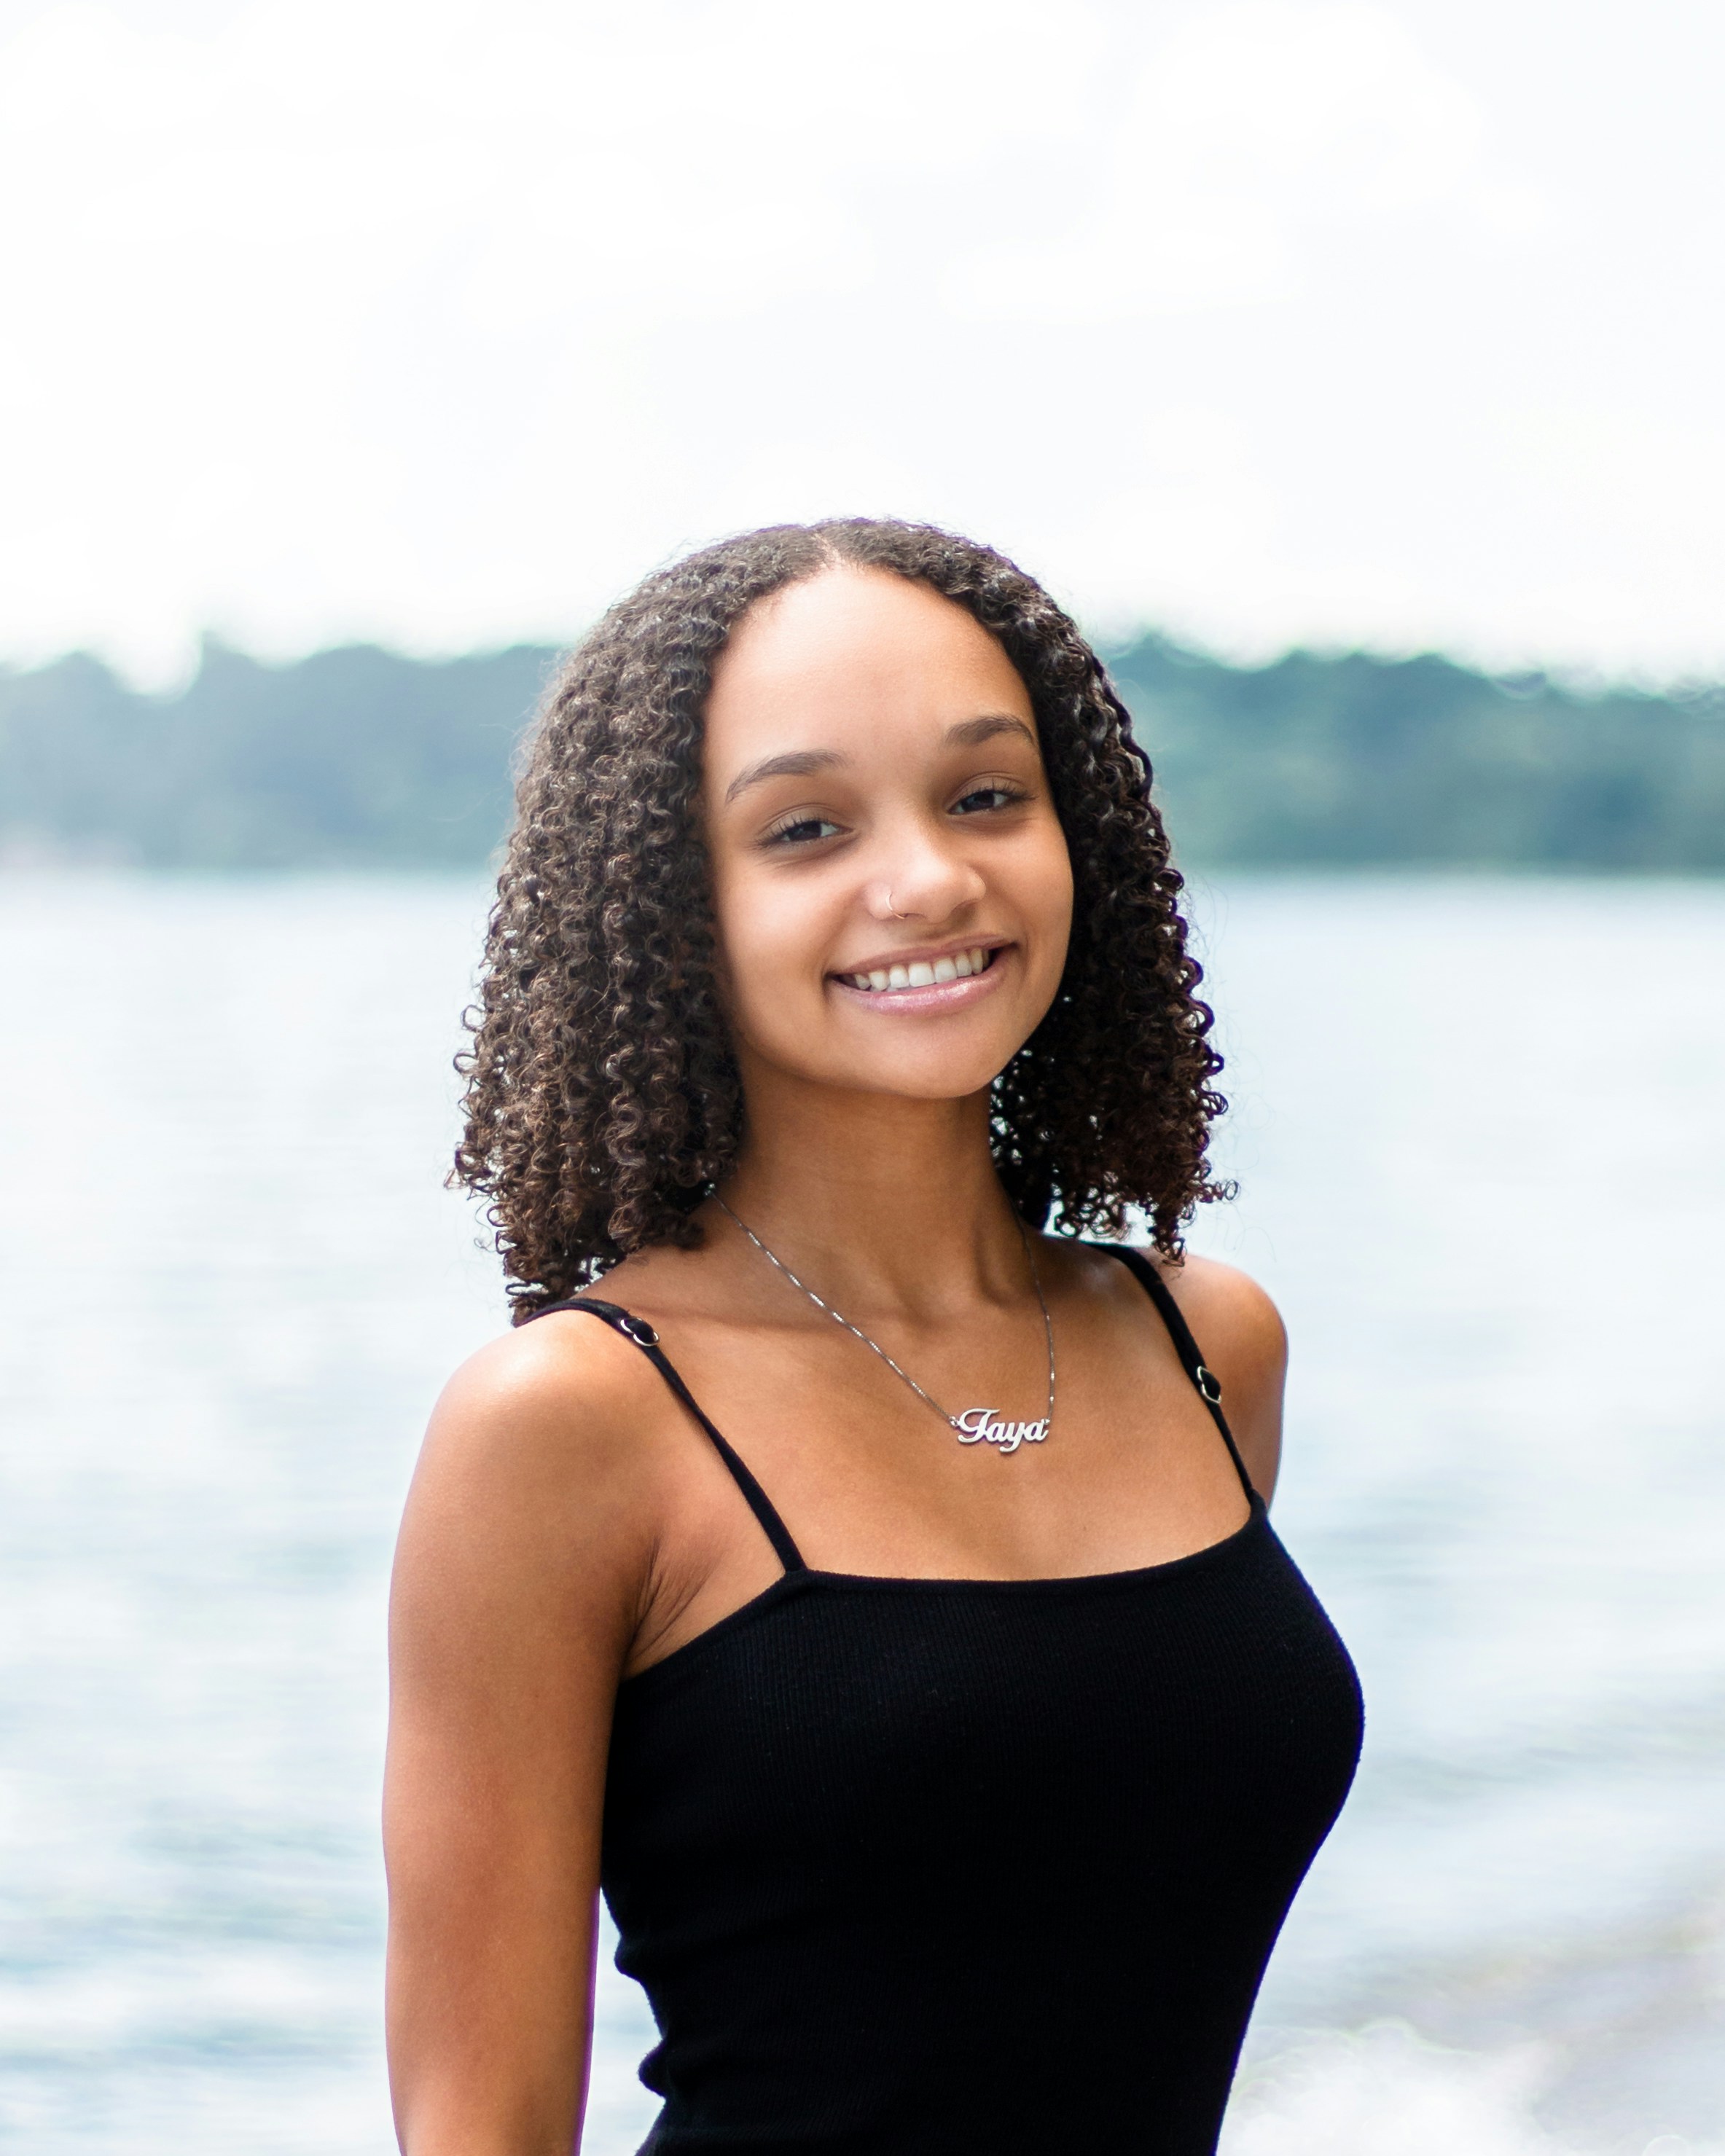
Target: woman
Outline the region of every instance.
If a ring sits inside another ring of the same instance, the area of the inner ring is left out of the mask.
[[[1180,1254],[1219,1098],[1166,841],[1124,711],[1074,625],[1029,578],[988,550],[925,527],[856,521],[748,534],[658,574],[599,623],[552,690],[529,757],[491,934],[458,1174],[490,1199],[520,1328],[468,1363],[439,1404],[408,1504],[397,1568],[387,1830],[392,1893],[390,2032],[399,2127],[408,2156],[562,2156],[579,2131],[599,1890],[662,2032],[643,2076],[664,2098],[655,2152],[910,2152],[1211,2151],[1261,1969],[1294,1890],[1345,1795],[1358,1749],[1359,1697],[1346,1654],[1263,1517],[1277,1466],[1284,1336],[1266,1296],[1235,1270]],[[1151,1252],[1077,1239],[1123,1235],[1131,1209],[1149,1222]]]

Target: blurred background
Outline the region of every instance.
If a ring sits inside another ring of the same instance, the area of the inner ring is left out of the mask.
[[[518,733],[557,648],[648,567],[727,529],[836,512],[932,517],[1011,551],[1076,610],[1108,654],[1159,776],[1230,1061],[1223,1163],[1241,1191],[1193,1240],[1255,1271],[1284,1305],[1295,1343],[1281,1528],[1356,1650],[1371,1716],[1362,1781],[1278,1951],[1229,2131],[1229,2156],[1711,2156],[1725,2152],[1725,1358],[1716,1251],[1725,1199],[1725,15],[1677,0],[875,1],[872,6],[341,0],[0,0],[0,2144],[43,2156],[383,2156],[392,2145],[379,2034],[383,1603],[393,1529],[424,1415],[448,1368],[503,1322],[499,1270],[442,1177],[455,1131],[453,1074]],[[608,1975],[598,2032],[588,2156],[624,2156],[646,2128],[639,1997]]]

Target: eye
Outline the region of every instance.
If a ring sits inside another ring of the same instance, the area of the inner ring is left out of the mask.
[[[841,828],[831,820],[800,813],[769,829],[763,841],[769,845],[806,845],[836,834]]]
[[[993,783],[973,788],[953,804],[952,814],[968,815],[999,810],[1016,804],[1029,798],[1022,790],[1005,784]]]

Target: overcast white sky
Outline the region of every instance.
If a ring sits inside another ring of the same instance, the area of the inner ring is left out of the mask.
[[[0,0],[0,656],[28,660],[83,644],[156,681],[183,667],[205,627],[271,655],[357,636],[431,651],[566,635],[654,562],[724,529],[835,511],[890,511],[952,522],[1014,552],[1101,629],[1149,621],[1234,653],[1313,640],[1654,674],[1725,670],[1725,11],[1713,0],[1097,0],[735,1],[117,0],[106,6]]]

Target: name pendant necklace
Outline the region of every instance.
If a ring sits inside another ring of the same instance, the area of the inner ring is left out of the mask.
[[[1003,1457],[1015,1452],[1022,1444],[1045,1442],[1051,1429],[1055,1390],[1055,1352],[1051,1318],[1041,1285],[1031,1240],[1021,1221],[1018,1223],[1045,1328],[1048,1359],[1048,1390],[1045,1415],[1034,1422],[1014,1422],[1001,1419],[993,1407],[973,1407],[950,1415],[886,1350],[800,1280],[716,1192],[714,1200],[760,1252],[803,1295],[859,1341],[872,1350],[908,1388],[957,1433],[960,1445],[984,1443],[995,1446]]]

